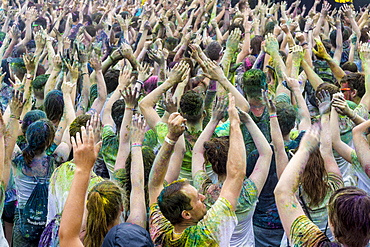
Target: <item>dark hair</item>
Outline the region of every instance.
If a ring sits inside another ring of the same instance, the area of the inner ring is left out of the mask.
[[[318,147],[314,152],[312,152],[307,162],[307,164],[302,175],[301,180],[302,187],[304,191],[309,197],[309,203],[308,201],[309,206],[314,207],[318,206],[322,203],[326,196],[327,192],[329,188],[327,178],[327,173],[325,169],[324,162]]]
[[[70,135],[70,137],[72,137],[76,138],[76,136],[77,132],[81,132],[81,128],[82,126],[86,126],[87,122],[91,119],[91,115],[87,114],[84,114],[77,116],[70,125],[69,131]]]
[[[212,60],[218,60],[220,56],[220,52],[222,51],[222,47],[221,46],[217,41],[214,41],[207,45],[207,46],[205,50],[205,54]]]
[[[205,149],[204,153],[205,163],[209,162],[212,166],[212,170],[218,175],[225,175],[227,170],[226,167],[228,158],[229,142],[229,138],[230,137],[226,136],[225,137],[221,137],[213,138],[209,141],[204,142],[204,149]]]
[[[94,26],[93,25],[89,25],[85,27],[86,32],[92,37],[95,37],[96,35],[96,30]]]
[[[27,112],[24,117],[22,121],[22,125],[21,128],[23,133],[25,134],[29,125],[30,125],[36,121],[42,119],[46,118],[46,114],[44,111],[38,110],[32,110],[28,112]]]
[[[356,187],[352,186],[350,187],[346,187],[339,189],[333,193],[329,201],[328,208],[328,213],[329,219],[334,228],[333,233],[335,237],[340,243],[353,247],[361,247],[366,246],[370,239],[370,196],[364,191]]]
[[[10,62],[9,61],[9,66],[10,66],[13,73],[21,80],[22,80],[24,76],[27,72],[23,59],[19,57],[15,58],[12,58]]]
[[[118,99],[120,100],[115,101],[112,106],[111,111],[111,115],[116,126],[117,131],[118,133],[121,127],[122,122],[125,111],[125,103],[123,99]]]
[[[101,18],[102,18],[102,13],[97,12],[97,13],[92,14],[91,17],[93,21],[93,22],[98,23],[99,23]]]
[[[79,21],[79,11],[76,11],[72,13],[72,21],[75,22]]]
[[[348,85],[351,89],[352,91],[353,89],[357,90],[357,96],[362,97],[365,93],[366,89],[365,88],[365,78],[364,74],[356,72],[352,73],[350,73],[346,75],[341,79],[341,83],[348,83]]]
[[[47,22],[45,18],[41,17],[38,18],[38,19],[34,21],[34,24],[42,26],[43,29],[46,29],[47,25]]]
[[[262,70],[256,69],[252,69],[247,71],[243,74],[242,88],[245,95],[251,98],[257,98],[261,97],[261,89],[267,89],[267,84],[266,79],[267,81],[266,75]]]
[[[158,203],[160,210],[165,218],[170,221],[172,225],[183,222],[182,212],[185,210],[191,210],[193,209],[190,203],[191,200],[182,190],[183,187],[189,184],[189,181],[185,180],[179,180],[174,182],[167,186],[163,189],[158,197]]]
[[[180,102],[180,110],[184,117],[190,122],[195,122],[199,120],[202,116],[204,107],[203,108],[203,103],[204,101],[202,95],[194,91],[190,90],[189,90],[182,95]]]
[[[366,34],[370,31],[370,27],[365,27],[361,29],[361,35],[359,41],[363,43],[367,43],[370,38],[368,34]]]
[[[44,100],[44,109],[48,119],[54,122],[55,121],[59,121],[61,118],[63,114],[64,106],[63,93],[59,90],[51,90],[46,96]]]
[[[348,62],[350,61],[346,62],[342,65],[341,66],[344,71],[357,72],[358,72],[358,68],[356,64],[352,62]]]
[[[336,44],[337,30],[333,30],[330,34],[329,39],[330,37],[330,42],[333,47],[336,48]],[[349,31],[347,28],[343,28],[343,25],[342,28],[342,34],[343,42],[347,41],[350,36]]]
[[[27,165],[30,165],[35,155],[39,155],[52,145],[54,139],[55,133],[54,127],[50,121],[43,119],[35,122],[28,126],[26,133],[26,137],[27,143],[26,147],[22,150],[22,154],[25,161]]]
[[[32,87],[37,90],[38,89],[43,89],[43,88],[45,85],[47,81],[50,76],[50,74],[42,74],[44,75],[40,75],[35,78],[32,82]]]
[[[83,23],[88,22],[87,24],[88,26],[92,25],[92,17],[91,19],[90,15],[83,15]]]
[[[107,94],[109,94],[114,91],[117,87],[118,86],[118,82],[120,71],[118,70],[113,69],[109,69],[104,75],[104,78],[106,85],[107,90]]]
[[[263,36],[259,35],[254,36],[251,40],[250,47],[251,45],[251,54],[254,55],[258,55],[260,53],[261,49],[261,44],[264,39]]]
[[[295,125],[295,121],[297,116],[297,114],[292,104],[285,102],[277,102],[276,105],[276,111],[278,118],[279,125],[283,136],[284,136],[288,135]]]

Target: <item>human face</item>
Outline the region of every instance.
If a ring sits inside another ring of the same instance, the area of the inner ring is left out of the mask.
[[[341,84],[341,91],[343,94],[346,100],[354,101],[353,100],[354,97],[353,90],[351,90],[348,83],[346,82],[342,83]]]
[[[195,223],[199,222],[204,217],[207,212],[206,206],[203,202],[205,198],[205,196],[199,193],[194,187],[189,184],[187,184],[181,189],[185,195],[186,194],[191,200],[190,205],[191,203],[192,209],[193,210],[187,210],[190,215],[190,219]]]

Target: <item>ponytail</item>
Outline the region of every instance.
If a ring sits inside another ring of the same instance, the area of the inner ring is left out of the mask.
[[[106,235],[110,229],[121,211],[123,204],[123,192],[121,188],[112,181],[104,181],[94,186],[88,196],[87,207],[88,212],[86,228],[86,233],[84,241],[84,246],[89,247],[99,247],[101,246]]]
[[[29,145],[28,145],[22,150],[22,154],[25,161],[28,167],[30,165],[32,161],[35,156],[35,154],[33,150],[31,149]]]

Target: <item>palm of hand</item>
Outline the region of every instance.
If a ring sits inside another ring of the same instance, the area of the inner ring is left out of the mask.
[[[277,41],[273,36],[272,38],[268,38],[265,43],[265,48],[266,52],[270,54],[278,51],[279,50],[279,46]]]

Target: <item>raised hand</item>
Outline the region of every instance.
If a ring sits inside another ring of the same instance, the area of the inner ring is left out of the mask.
[[[272,34],[268,34],[266,37],[265,42],[265,49],[267,53],[271,55],[279,52],[279,45],[277,40]]]
[[[64,73],[63,79],[63,83],[61,87],[63,94],[71,95],[74,88],[76,84],[76,83],[71,82],[67,82],[66,80],[66,76]]]
[[[28,73],[34,73],[36,67],[35,60],[36,57],[33,54],[29,53],[28,53],[23,55],[23,60],[25,64],[26,69]]]
[[[299,146],[299,151],[302,150],[307,151],[310,153],[312,153],[318,146],[320,139],[320,132],[321,130],[319,124],[314,124],[306,131],[303,137]]]
[[[231,126],[232,124],[236,124],[240,125],[240,120],[238,111],[235,106],[235,97],[230,93],[228,93],[229,102],[228,111],[229,118]]]
[[[330,93],[326,90],[323,90],[317,94],[318,96],[317,98],[320,115],[322,115],[330,112],[331,108],[331,97]]]
[[[261,89],[262,97],[264,101],[266,106],[267,106],[269,114],[271,115],[272,114],[276,114],[276,107],[273,101],[273,97],[271,96],[270,98],[268,95],[268,90],[265,90]]]
[[[218,122],[225,117],[225,115],[227,107],[227,103],[228,103],[226,98],[222,96],[218,97],[217,97],[215,102],[214,103],[212,113],[212,121]]]
[[[370,65],[369,62],[370,64],[370,43],[362,43],[364,44],[360,44],[359,51],[360,49],[360,57],[362,61],[363,65],[364,63],[364,68],[365,68]]]
[[[179,62],[181,63],[176,64],[170,72],[168,77],[168,81],[169,81],[174,84],[181,82],[183,75],[188,69],[189,68],[189,64],[187,62],[183,61]]]
[[[232,51],[236,51],[238,49],[241,36],[241,30],[238,28],[237,28],[233,30],[228,38],[227,42],[226,43],[226,47],[232,50]]]
[[[131,129],[130,135],[131,145],[136,145],[140,146],[143,143],[147,125],[145,120],[144,117],[137,114],[136,114],[132,116],[132,120]]]
[[[175,99],[170,91],[167,91],[165,95],[164,93],[162,96],[161,105],[164,110],[170,114],[171,114],[178,111],[177,102],[178,100],[176,96]]]
[[[130,82],[130,79],[132,71],[132,67],[130,66],[125,66],[120,72],[119,78],[118,83],[119,81],[119,85],[123,85],[125,87],[129,86]]]
[[[150,59],[154,61],[160,65],[164,63],[165,61],[165,57],[162,49],[152,50],[153,49],[149,50],[148,49],[147,53]]]
[[[86,126],[90,126],[91,125],[93,129],[95,143],[99,142],[100,140],[101,134],[100,136],[101,130],[100,114],[96,113],[92,115],[90,120],[88,121]]]
[[[354,17],[352,8],[349,5],[345,4],[346,5],[342,5],[340,9],[345,15],[348,18],[352,18]]]
[[[138,80],[144,82],[149,78],[151,74],[150,73],[150,68],[149,63],[142,62],[138,67],[137,69],[138,71]]]
[[[353,118],[354,116],[354,111],[351,109],[349,107],[342,93],[336,93],[333,95],[332,106],[337,112],[342,115],[348,116],[349,118]]]
[[[326,1],[324,1],[324,4],[322,6],[321,14],[325,16],[327,15],[331,7],[331,4]]]
[[[327,52],[325,47],[321,41],[321,40],[315,38],[315,40],[318,50],[315,50],[313,47],[312,49],[315,55],[325,60],[330,60],[331,58],[331,57]]]
[[[93,51],[91,54],[90,60],[90,64],[93,69],[96,70],[101,70],[102,68],[102,63],[101,58],[97,53]]]
[[[300,45],[296,45],[294,46],[293,46],[291,50],[292,52],[292,60],[294,65],[298,65],[298,66],[300,65],[302,60],[304,56],[303,47]]]
[[[73,81],[77,81],[79,77],[79,70],[81,66],[81,64],[76,60],[71,63],[70,61],[65,61],[65,64],[67,68],[70,72],[70,73],[72,80]]]
[[[23,98],[23,93],[17,90],[13,92],[13,96],[10,105],[9,105],[11,113],[11,117],[14,116],[14,118],[19,119],[21,115],[25,101]]]
[[[224,73],[221,67],[216,63],[208,58],[206,60],[202,62],[202,67],[206,68],[205,69],[205,76],[213,80],[215,80],[219,81],[225,77]]]
[[[137,93],[137,88],[133,88],[135,89],[133,91],[131,87],[126,87],[125,89],[121,91],[121,94],[125,102],[125,107],[128,108],[135,109],[136,105],[137,107],[138,100],[140,96],[141,95]]]
[[[176,112],[177,113],[173,113],[169,116],[168,123],[168,137],[170,140],[177,141],[180,136],[182,135],[185,130],[186,123],[186,119],[181,116],[180,113]]]

